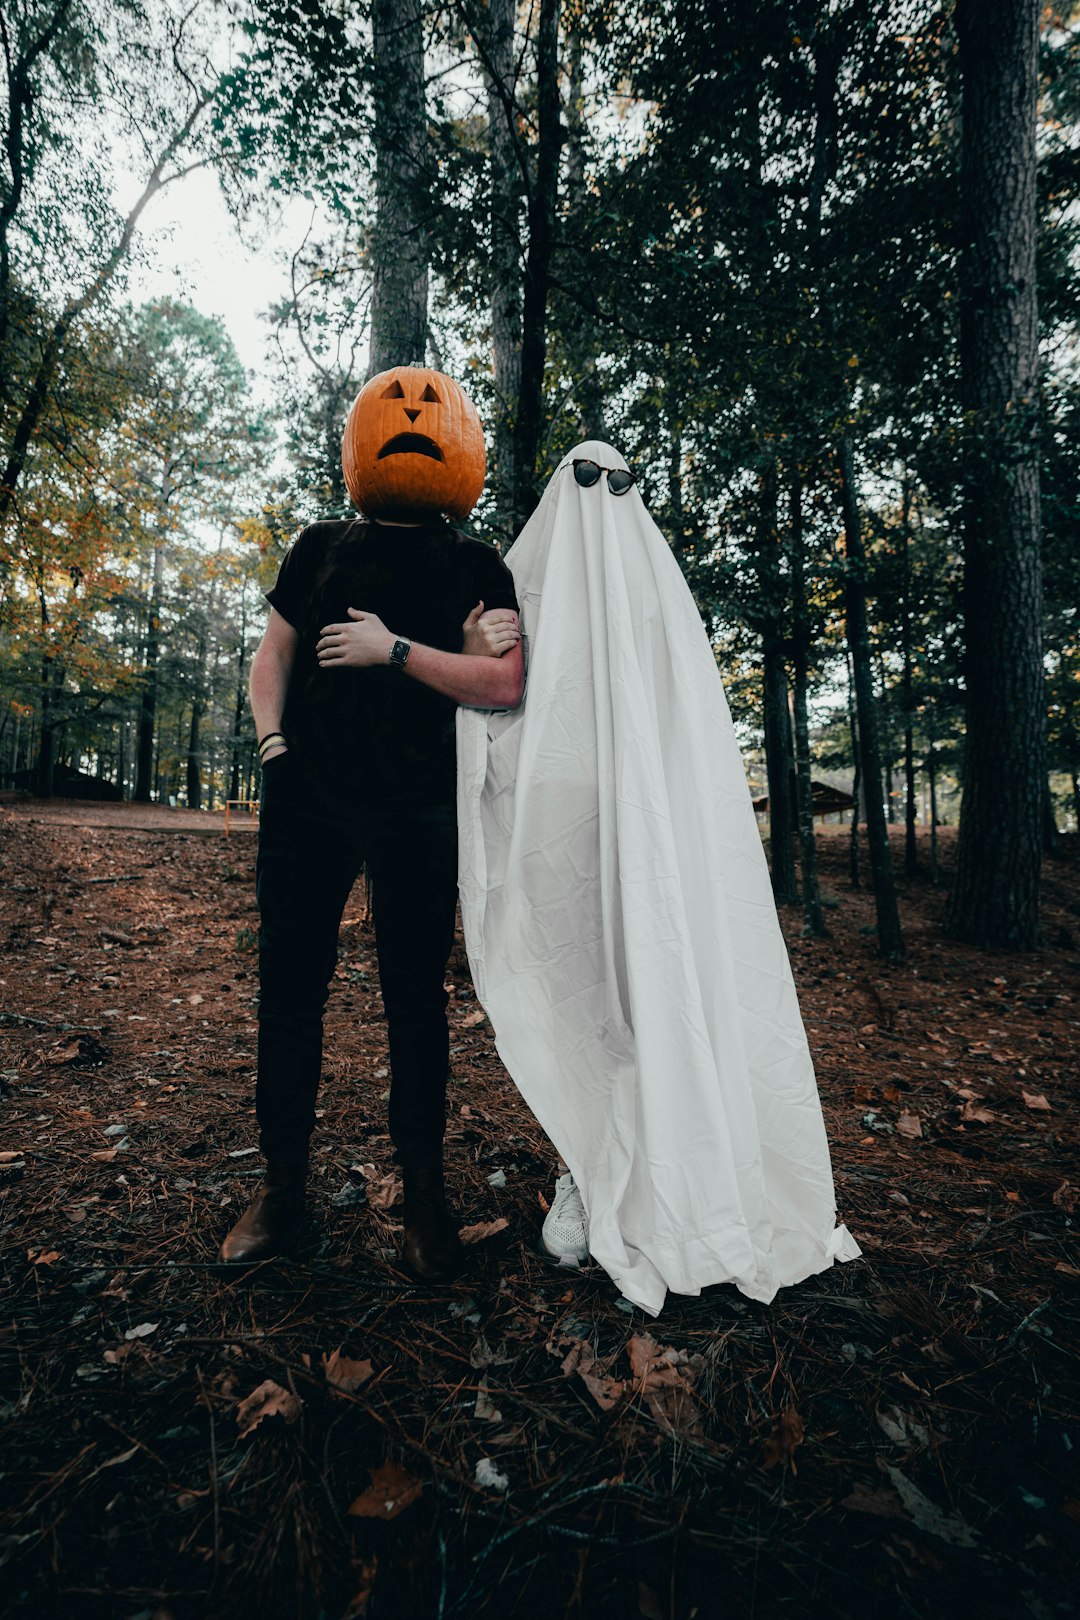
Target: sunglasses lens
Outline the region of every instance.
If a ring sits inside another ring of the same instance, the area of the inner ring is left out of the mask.
[[[614,495],[624,495],[631,487],[634,481],[633,475],[628,471],[620,469],[616,469],[609,472],[608,477],[608,485]]]
[[[586,487],[591,487],[597,483],[602,469],[594,462],[589,460],[582,460],[574,463],[574,476],[579,485]]]

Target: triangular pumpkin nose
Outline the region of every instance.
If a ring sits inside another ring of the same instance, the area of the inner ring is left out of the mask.
[[[415,409],[405,408],[405,412],[411,423],[415,423],[416,420],[420,413],[419,409]]]

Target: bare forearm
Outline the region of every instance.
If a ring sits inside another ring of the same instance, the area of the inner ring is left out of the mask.
[[[520,648],[513,649],[500,658],[451,653],[413,641],[403,673],[459,703],[473,707],[515,708],[522,699],[523,677]]]
[[[266,648],[259,648],[253,659],[249,681],[249,697],[257,735],[261,738],[281,729],[290,675],[291,665]]]

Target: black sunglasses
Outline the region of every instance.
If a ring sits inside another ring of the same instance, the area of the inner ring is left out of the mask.
[[[574,459],[573,466],[575,479],[580,486],[588,488],[593,486],[598,482],[602,472],[606,471],[608,486],[612,493],[617,496],[625,495],[636,481],[636,474],[624,469],[604,469],[590,459]]]

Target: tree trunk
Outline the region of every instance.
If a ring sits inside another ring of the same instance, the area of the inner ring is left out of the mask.
[[[509,539],[514,529],[514,498],[517,485],[514,426],[521,383],[521,329],[522,267],[520,217],[522,147],[518,136],[518,109],[515,94],[516,65],[514,43],[516,0],[490,0],[486,82],[490,159],[490,287],[494,384],[496,397],[492,437],[492,480],[497,526]]]
[[[376,220],[372,241],[373,277],[368,377],[397,365],[422,364],[426,358],[428,315],[428,140],[425,101],[423,19],[420,0],[373,0],[372,17],[375,76],[374,99],[374,139],[376,158]]]
[[[936,886],[940,878],[938,836],[937,786],[936,753],[933,739],[931,738],[927,755],[927,768],[929,784],[930,808],[931,878],[932,883]]]
[[[515,497],[515,529],[530,515],[538,500],[537,467],[543,424],[543,389],[547,347],[546,319],[553,245],[561,137],[558,80],[558,32],[560,0],[539,0],[537,67],[537,149],[528,207],[528,249],[525,267],[522,313],[521,378],[514,429]]]
[[[136,778],[133,799],[137,802],[150,802],[152,795],[154,772],[154,747],[157,710],[158,664],[160,653],[160,619],[163,603],[164,560],[165,542],[163,536],[155,543],[151,592],[149,601],[143,677],[141,689],[137,741]]]
[[[902,505],[903,601],[901,610],[902,692],[904,723],[905,821],[905,872],[910,877],[918,876],[918,857],[916,827],[917,817],[917,793],[914,748],[914,712],[912,644],[912,577],[910,555],[911,484],[906,475],[903,482]]]
[[[779,537],[777,531],[777,474],[774,464],[765,468],[760,481],[755,559],[760,599],[755,617],[762,633],[763,715],[769,806],[771,879],[776,905],[794,904],[799,899],[794,850],[795,814],[791,790],[792,756],[784,632],[785,602],[779,563]]]
[[[957,869],[946,925],[954,936],[991,949],[1033,950],[1039,942],[1038,906],[1045,788],[1044,701],[1038,452],[1038,363],[1035,264],[1036,204],[1036,115],[1039,8],[1034,0],[958,0],[957,18],[963,86],[961,307],[960,348],[964,437],[963,482],[966,733]]]
[[[566,191],[569,202],[568,234],[573,233],[581,249],[574,279],[579,285],[588,286],[590,281],[589,238],[582,239],[578,221],[583,212],[591,222],[591,209],[581,207],[587,196],[585,161],[586,123],[584,109],[584,82],[581,32],[575,28],[569,32],[566,132]],[[606,434],[603,392],[597,368],[599,346],[595,314],[576,300],[570,300],[563,310],[562,337],[572,363],[575,378],[574,393],[582,439],[605,440]]]
[[[805,579],[805,536],[802,508],[802,487],[800,470],[796,462],[791,469],[790,516],[793,628],[794,720],[797,802],[803,901],[804,936],[822,937],[827,933],[821,904],[813,816],[811,767],[808,720],[808,672],[811,638]]]
[[[887,827],[881,789],[882,779],[866,596],[866,560],[861,533],[855,485],[854,457],[849,433],[842,433],[838,455],[846,558],[845,595],[846,632],[852,658],[862,774],[866,784],[866,821],[876,913],[879,952],[887,958],[900,958],[905,951],[896,900]]]
[[[186,761],[186,796],[188,808],[195,810],[202,809],[201,775],[201,723],[204,711],[204,701],[201,694],[197,693],[192,702]]]
[[[847,703],[853,765],[852,794],[853,803],[851,828],[849,838],[849,881],[851,889],[858,890],[861,886],[858,833],[860,820],[860,799],[862,787],[861,757],[854,689],[854,678],[849,650],[846,657],[847,679]]]

